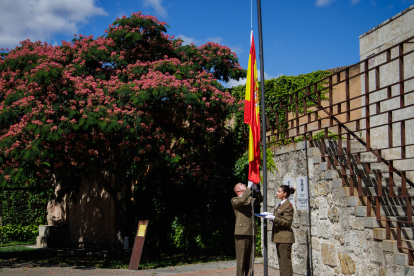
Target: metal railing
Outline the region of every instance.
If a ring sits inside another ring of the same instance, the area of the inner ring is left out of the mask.
[[[322,162],[327,162],[328,169],[341,166],[342,187],[349,187],[349,194],[353,196],[366,197],[367,216],[371,216],[372,203],[375,202],[375,214],[377,221],[385,222],[387,239],[391,239],[391,224],[396,225],[397,244],[398,250],[408,252],[409,265],[413,265],[413,248],[402,245],[401,225],[413,224],[412,211],[412,196],[409,189],[414,186],[412,182],[414,171],[413,161],[414,157],[414,43],[414,36],[361,61],[338,71],[323,79],[307,87],[297,91],[269,106],[266,114],[267,124],[267,143],[281,145],[298,141],[309,141],[315,146],[315,139],[320,140]],[[406,216],[402,219],[396,215],[396,219],[381,216],[381,202],[392,199],[402,201],[406,204]],[[374,174],[377,182],[376,195],[369,194],[363,189],[362,178]],[[337,140],[338,152],[329,152],[326,148],[326,142],[333,139]],[[401,194],[394,193],[397,177],[401,182]],[[384,191],[382,180],[388,176],[388,195]],[[352,150],[351,141],[357,141],[360,146],[357,150]],[[376,160],[362,160],[361,157],[367,155],[376,156]],[[377,164],[386,165],[387,170],[373,169]],[[356,169],[354,164],[365,167],[363,171]],[[345,142],[347,150],[342,150]]]

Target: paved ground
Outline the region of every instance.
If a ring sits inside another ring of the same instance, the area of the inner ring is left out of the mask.
[[[71,275],[83,276],[92,275],[143,275],[147,276],[152,275],[163,275],[180,276],[199,275],[210,276],[214,275],[227,276],[232,276],[236,275],[236,261],[224,261],[226,262],[221,262],[189,265],[148,270],[142,270],[134,271],[117,269],[103,269],[83,267],[77,267],[69,266],[65,267],[59,266],[38,266],[28,267],[24,264],[18,265],[12,268],[0,268],[0,275],[17,275],[21,276],[26,275],[30,276],[39,275],[52,275],[56,276]],[[255,259],[255,275],[263,275],[263,269],[262,258]],[[279,271],[269,267],[268,272],[268,276],[279,276]],[[298,276],[300,275],[294,274],[294,276]]]

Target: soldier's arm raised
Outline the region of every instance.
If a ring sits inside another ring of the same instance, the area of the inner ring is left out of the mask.
[[[254,194],[255,196],[255,205],[257,205],[263,202],[263,197],[260,191],[261,190],[257,190],[257,192],[256,190]]]
[[[247,188],[241,197],[237,197],[232,199],[231,202],[233,209],[236,209],[246,204],[249,196],[251,195],[251,190]]]

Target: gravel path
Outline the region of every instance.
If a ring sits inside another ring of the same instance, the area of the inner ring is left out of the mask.
[[[212,275],[227,276],[232,276],[236,275],[236,261],[226,261],[210,263],[193,264],[189,265],[154,269],[147,269],[135,271],[124,269],[106,269],[90,267],[75,266],[55,264],[51,264],[28,262],[19,262],[15,260],[3,260],[0,264],[0,275],[15,275],[21,276],[25,275],[29,276],[42,275],[62,276],[67,275],[85,276],[96,275],[141,275],[145,276],[156,275],[186,276],[195,275],[214,276]],[[256,258],[255,263],[255,275],[263,275],[263,258]],[[279,276],[279,271],[269,267],[268,272],[268,276]],[[299,276],[298,274],[294,274],[294,276]]]
[[[104,269],[84,267],[62,266],[38,266],[28,267],[24,264],[11,268],[0,268],[0,275],[17,275],[21,276],[26,275],[32,276],[37,275],[52,275],[56,276],[73,275],[81,276],[100,275],[142,275],[146,276],[153,275],[160,275],[183,276],[198,275],[211,276],[215,275],[224,276],[232,276],[236,275],[236,261],[226,261],[224,262],[197,264],[183,266],[162,268],[158,269],[132,271],[121,269]],[[255,260],[255,275],[263,275],[263,269],[262,258]],[[269,267],[268,272],[268,276],[279,276],[279,271]],[[294,274],[294,276],[299,276],[298,274]]]

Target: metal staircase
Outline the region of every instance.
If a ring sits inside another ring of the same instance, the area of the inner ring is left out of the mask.
[[[414,165],[414,114],[414,75],[412,63],[414,55],[413,36],[369,58],[333,74],[311,85],[289,95],[268,107],[267,117],[267,139],[269,144],[285,144],[300,140],[309,141],[311,145],[320,149],[321,161],[328,170],[332,170],[336,176],[333,180],[333,187],[344,200],[347,207],[355,207],[355,216],[364,218],[364,227],[372,229],[374,239],[382,242],[383,250],[394,254],[394,264],[404,265],[409,270],[413,269],[414,231],[412,199],[414,195]],[[351,83],[360,82],[359,91],[351,91],[350,86]],[[377,63],[371,63],[372,58]]]

